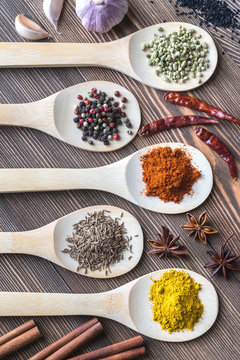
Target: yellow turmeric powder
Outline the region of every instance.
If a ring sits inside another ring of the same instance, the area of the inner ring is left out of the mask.
[[[149,299],[153,302],[152,308],[153,312],[153,320],[159,322],[163,330],[166,330],[170,333],[174,331],[180,331],[184,329],[193,330],[195,324],[198,322],[202,315],[204,307],[198,295],[201,287],[201,284],[196,283],[190,276],[189,274],[183,271],[170,270],[165,272],[159,280],[152,280],[153,284],[150,289],[150,295]]]

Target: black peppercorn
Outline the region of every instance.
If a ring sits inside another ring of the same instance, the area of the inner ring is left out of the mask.
[[[74,123],[78,123],[79,121],[79,117],[74,117],[73,119]]]

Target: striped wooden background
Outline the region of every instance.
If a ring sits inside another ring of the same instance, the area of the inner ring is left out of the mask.
[[[190,249],[190,257],[181,260],[167,259],[159,260],[157,256],[150,257],[147,253],[149,245],[145,242],[145,250],[141,262],[132,272],[119,278],[110,280],[96,280],[78,276],[47,261],[33,256],[0,255],[0,290],[5,291],[67,292],[80,293],[104,291],[114,288],[151,271],[161,268],[180,267],[191,269],[209,277],[209,271],[202,268],[208,260],[206,250],[217,250],[226,237],[233,232],[237,234],[231,245],[236,254],[240,252],[240,181],[234,183],[230,178],[227,167],[220,159],[194,136],[191,128],[176,129],[148,138],[136,138],[130,145],[114,153],[101,154],[85,152],[62,143],[45,134],[29,129],[4,127],[0,129],[0,167],[91,167],[108,164],[120,159],[145,146],[164,141],[176,141],[185,142],[202,150],[211,163],[214,173],[214,187],[211,195],[205,203],[192,213],[198,216],[205,208],[208,212],[209,222],[219,229],[219,234],[212,236],[206,246],[186,236],[186,232],[180,229],[180,225],[185,221],[185,215],[161,215],[146,211],[112,194],[94,191],[76,191],[49,193],[15,194],[0,195],[0,226],[3,231],[18,231],[34,229],[81,207],[99,204],[108,204],[122,207],[137,217],[142,225],[146,239],[154,235],[159,229],[159,224],[164,224],[170,228],[174,234],[181,233],[181,241]],[[112,70],[95,68],[71,69],[0,69],[0,103],[17,103],[38,100],[66,87],[87,80],[106,80],[116,82],[126,87],[136,95],[141,106],[143,123],[165,116],[192,113],[188,110],[181,109],[162,101],[163,92],[154,90]],[[239,287],[240,273],[233,273],[226,282],[221,276],[216,276],[212,281],[220,297],[220,311],[217,321],[210,331],[200,338],[187,343],[176,344],[159,342],[146,338],[148,353],[145,359],[186,360],[194,359],[209,360],[236,360],[240,358],[239,340],[240,324],[239,312],[240,306],[240,294]],[[60,21],[59,31],[61,35],[54,34],[55,41],[91,42],[110,41],[166,19],[168,21],[180,20],[175,14],[173,4],[163,0],[130,0],[130,9],[123,22],[106,35],[95,34],[85,31],[75,14],[75,0],[67,0]],[[231,30],[221,30],[217,32],[207,29],[215,39],[219,52],[219,62],[217,70],[209,82],[192,93],[222,108],[240,118],[239,101],[239,45],[230,39]],[[41,0],[0,0],[0,41],[23,41],[14,31],[14,19],[17,14],[23,13],[38,21],[46,28],[52,30],[42,13]],[[37,321],[44,335],[43,339],[7,359],[12,360],[24,360],[85,321],[86,317],[74,317],[38,318]],[[134,332],[119,324],[102,319],[106,333],[84,349],[88,351],[134,336]],[[239,147],[239,128],[236,124],[224,123],[211,129],[226,142],[238,160],[238,169],[240,177]],[[25,318],[0,318],[0,335],[25,322]],[[182,16],[181,20],[197,23],[194,19]],[[230,5],[235,7],[240,3],[229,0]]]

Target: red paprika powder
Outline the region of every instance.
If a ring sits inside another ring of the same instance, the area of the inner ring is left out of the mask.
[[[191,158],[185,151],[179,148],[172,151],[170,147],[161,147],[153,149],[139,159],[143,162],[141,164],[143,171],[143,180],[146,184],[145,193],[146,196],[158,196],[163,202],[169,202],[180,203],[182,200],[185,194],[191,195],[193,184],[198,180],[201,175],[200,171],[195,168],[191,163]]]

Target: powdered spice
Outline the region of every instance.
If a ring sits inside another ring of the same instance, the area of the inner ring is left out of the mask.
[[[194,325],[198,322],[202,315],[204,308],[199,296],[199,292],[201,288],[201,285],[193,280],[188,273],[181,271],[171,270],[164,273],[159,280],[152,280],[153,284],[150,289],[150,295],[149,300],[152,301],[153,320],[159,322],[163,330],[166,330],[170,333],[177,331],[182,331],[183,329],[192,330],[194,329]]]
[[[185,194],[191,195],[194,183],[198,180],[201,175],[200,171],[195,168],[191,163],[191,158],[185,151],[179,148],[172,151],[170,147],[158,147],[160,148],[155,148],[140,158],[143,171],[143,180],[146,184],[145,193],[146,196],[158,196],[163,202],[169,202],[180,203],[182,200]]]

